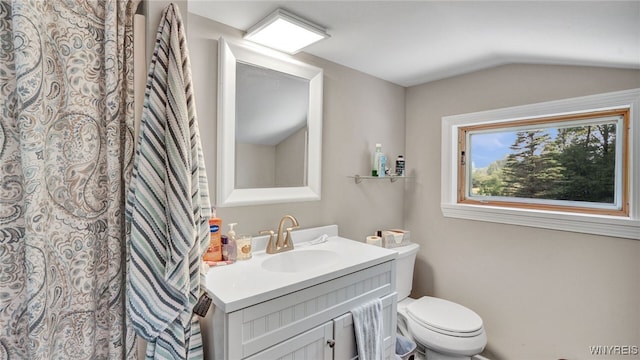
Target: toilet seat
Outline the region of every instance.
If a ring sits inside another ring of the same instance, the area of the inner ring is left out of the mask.
[[[473,311],[461,305],[443,299],[424,296],[407,306],[407,315],[413,320],[422,326],[439,333],[445,335],[461,337],[472,337],[477,336],[483,332],[483,323],[481,318]]]

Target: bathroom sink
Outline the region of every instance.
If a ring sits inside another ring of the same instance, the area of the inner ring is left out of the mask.
[[[270,255],[267,259],[262,262],[262,268],[269,271],[278,272],[289,272],[289,273],[310,271],[318,268],[328,266],[335,262],[339,255],[334,251],[318,249],[303,249],[299,250],[295,249],[294,250],[273,255]]]
[[[340,237],[338,231],[337,224],[319,227],[292,231],[292,236],[295,246],[293,250],[275,254],[267,254],[265,250],[269,239],[268,235],[253,237],[253,257],[247,260],[238,261],[231,265],[210,267],[206,275],[206,288],[214,303],[219,310],[229,313],[332,280],[395,259],[397,255],[395,251]]]

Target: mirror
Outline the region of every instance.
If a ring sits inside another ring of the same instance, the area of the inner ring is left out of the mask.
[[[300,62],[284,54],[255,46],[234,44],[221,38],[219,42],[218,137],[217,206],[234,206],[316,200],[320,200],[322,109],[322,69]]]
[[[237,61],[236,67],[236,134],[235,189],[280,187],[293,186],[297,187],[306,185],[306,166],[307,118],[309,95],[309,80],[273,70]]]

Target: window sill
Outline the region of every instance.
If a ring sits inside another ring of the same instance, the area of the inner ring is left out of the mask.
[[[578,214],[570,213],[533,210],[481,206],[477,205],[443,203],[441,206],[442,212],[445,217],[501,223],[507,224],[542,228],[600,235],[633,239],[640,240],[640,221],[612,216]]]

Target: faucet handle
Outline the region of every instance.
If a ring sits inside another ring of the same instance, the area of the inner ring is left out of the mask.
[[[298,228],[299,226],[296,225],[296,226],[286,228],[286,236],[283,245],[283,247],[293,249],[294,247],[293,241],[291,237],[291,231],[294,229]]]
[[[266,249],[266,253],[271,254],[276,252],[277,248],[276,241],[274,241],[274,237],[275,233],[273,230],[263,230],[259,232],[259,234],[264,235],[269,235],[269,238]]]

